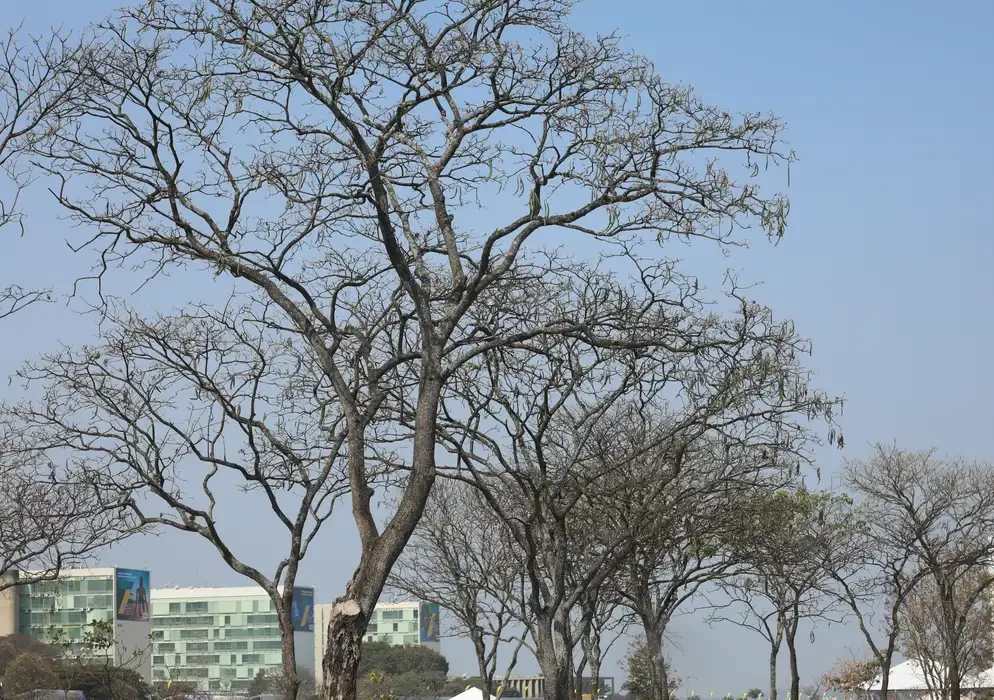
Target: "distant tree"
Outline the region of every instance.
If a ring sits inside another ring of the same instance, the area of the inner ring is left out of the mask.
[[[905,655],[916,660],[921,664],[926,685],[935,697],[945,699],[957,697],[964,678],[975,675],[989,668],[994,661],[994,640],[990,631],[994,623],[994,608],[989,591],[992,585],[992,575],[985,562],[971,567],[951,565],[942,574],[945,580],[942,584],[934,577],[925,578],[906,599],[902,629]]]
[[[70,666],[59,666],[60,688],[81,691],[87,700],[146,700],[152,696],[153,689],[136,669],[115,666],[111,664],[91,664],[76,667]]]
[[[158,697],[164,700],[170,698],[184,698],[191,695],[196,696],[199,692],[197,684],[189,681],[183,681],[171,680],[167,681],[162,680],[154,682],[153,687]]]
[[[865,660],[846,658],[836,662],[832,669],[824,675],[823,682],[825,687],[830,690],[842,692],[845,697],[851,694],[866,700],[870,699],[870,687],[873,682],[880,674],[880,665],[876,658]]]
[[[728,602],[719,606],[709,619],[713,622],[730,622],[760,634],[769,644],[770,700],[777,699],[777,660],[781,645],[787,645],[791,685],[788,697],[797,699],[801,691],[796,645],[801,622],[829,618],[838,604],[838,599],[825,593],[832,580],[831,571],[841,567],[837,557],[852,553],[847,544],[854,525],[850,498],[829,493],[809,491],[802,487],[791,490],[784,489],[771,493],[760,492],[751,507],[746,507],[741,528],[731,543],[735,556],[745,568],[744,572],[717,584],[728,597]]]
[[[977,671],[976,664],[987,652],[972,648],[976,617],[986,605],[994,579],[986,567],[994,555],[994,473],[988,465],[936,458],[934,451],[910,451],[878,444],[869,460],[847,463],[845,473],[847,486],[860,495],[865,507],[869,540],[864,550],[879,574],[879,596],[884,600],[883,643],[875,642],[873,628],[858,613],[857,618],[872,651],[879,660],[885,689],[898,638],[903,637],[905,647],[917,647],[925,666],[926,678],[935,685],[935,692],[960,700],[960,680],[973,671],[960,668],[963,663]],[[942,643],[942,672],[928,666],[936,657],[936,643]],[[910,613],[917,613],[914,621],[903,618]],[[975,641],[987,640],[987,634]]]
[[[436,696],[442,695],[449,686],[448,663],[444,656],[426,647],[418,646],[394,646],[380,642],[364,643],[359,684],[360,694],[365,698]],[[463,691],[467,683],[461,681],[452,683],[458,687],[457,693]]]
[[[285,674],[281,668],[266,668],[258,671],[248,689],[248,696],[254,696],[265,694],[271,694],[281,696],[287,692],[287,683]],[[314,676],[298,670],[299,682],[299,687],[297,691],[299,700],[312,700],[318,695]]]
[[[50,659],[54,659],[60,654],[58,649],[27,635],[14,634],[0,637],[0,678],[4,675],[9,664],[22,654],[31,653]]]
[[[52,659],[37,653],[29,652],[18,655],[7,667],[3,679],[3,690],[7,697],[11,697],[38,690],[53,690],[61,688],[55,664]]]
[[[622,664],[627,673],[627,679],[621,688],[637,700],[651,700],[655,695],[655,661],[646,644],[644,639],[638,639],[630,645],[628,653]],[[671,697],[679,687],[679,679],[675,678],[671,668],[667,662],[666,668],[668,683],[668,693]]]
[[[60,683],[59,688],[65,690],[81,690],[88,700],[148,700],[153,690],[137,669],[142,662],[151,652],[151,643],[144,648],[133,649],[130,661],[122,665],[114,663],[115,638],[113,621],[94,621],[85,627],[82,636],[78,640],[70,639],[63,629],[56,630],[53,636],[53,644],[61,650],[57,668]]]
[[[363,645],[363,655],[360,671],[364,673],[375,671],[389,674],[418,673],[439,673],[444,676],[448,673],[449,665],[445,657],[428,647],[411,645],[401,646],[390,645],[382,642],[371,642]]]
[[[492,513],[480,494],[470,485],[451,481],[442,481],[434,487],[419,525],[393,570],[388,584],[390,588],[412,598],[437,603],[448,612],[452,633],[469,638],[474,649],[481,686],[498,697],[507,693],[500,680],[509,676],[516,664],[527,630],[522,623],[521,599],[518,593],[520,574],[508,533],[499,518]],[[511,647],[510,658],[502,669],[498,669],[498,652],[505,644]]]
[[[754,699],[758,698],[763,695],[762,690],[758,688],[752,688],[745,693],[745,697],[749,698]]]

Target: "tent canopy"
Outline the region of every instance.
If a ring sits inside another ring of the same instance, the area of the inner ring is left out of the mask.
[[[495,696],[491,695],[485,695],[482,689],[472,687],[459,694],[450,699],[453,700],[497,700]]]

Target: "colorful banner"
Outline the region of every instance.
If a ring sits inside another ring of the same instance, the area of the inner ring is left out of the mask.
[[[314,588],[302,588],[294,587],[293,592],[291,614],[293,627],[294,631],[314,632]]]
[[[116,602],[117,612],[116,617],[118,621],[127,621],[148,622],[150,618],[150,605],[149,601],[150,581],[150,576],[148,571],[126,569],[116,569]]]
[[[440,641],[439,606],[437,603],[427,603],[423,602],[420,604],[419,619],[420,642],[425,643],[436,643]]]

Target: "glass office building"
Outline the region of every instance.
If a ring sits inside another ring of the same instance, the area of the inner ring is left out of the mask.
[[[238,587],[234,588],[168,588],[154,590],[152,608],[152,633],[154,640],[152,675],[155,684],[167,684],[170,680],[195,683],[200,690],[228,693],[245,693],[260,669],[282,673],[281,638],[277,615],[269,596],[259,587]],[[295,642],[298,667],[302,672],[310,668],[314,658],[313,589],[295,589]],[[296,606],[298,590],[302,592],[300,610]]]
[[[19,633],[46,643],[68,643],[68,651],[82,660],[105,661],[131,668],[148,680],[151,676],[151,663],[149,609],[149,575],[147,571],[115,568],[64,569],[55,580],[29,582],[32,571],[23,576],[13,572],[6,575],[15,585],[0,593],[0,636]],[[110,623],[112,632],[111,644],[97,648],[84,644],[84,638],[97,622]]]

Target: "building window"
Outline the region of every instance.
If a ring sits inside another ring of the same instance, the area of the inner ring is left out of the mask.
[[[201,602],[188,602],[186,605],[186,613],[204,613],[208,612],[208,604],[205,600]]]
[[[181,603],[176,602],[172,603],[169,603],[169,614],[180,614],[182,611],[181,607]]]
[[[396,632],[399,630],[399,623],[395,623],[397,622],[393,623],[393,631]]]

